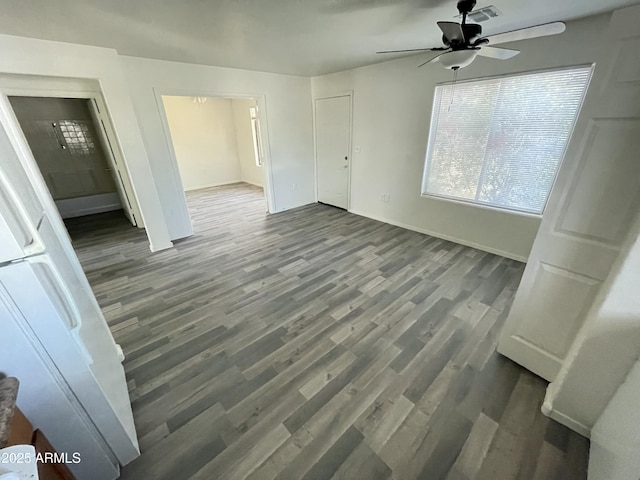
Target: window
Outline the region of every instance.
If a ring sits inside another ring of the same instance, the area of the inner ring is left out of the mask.
[[[80,120],[62,120],[57,122],[65,144],[69,149],[70,155],[90,155],[95,148],[94,141],[89,130],[88,122]]]
[[[256,164],[258,166],[262,166],[263,151],[261,141],[260,128],[258,116],[257,107],[249,107],[251,121],[253,140],[254,151]]]
[[[422,194],[442,197],[509,210],[537,214],[542,213],[563,157],[591,75],[591,66],[541,72],[436,86]]]

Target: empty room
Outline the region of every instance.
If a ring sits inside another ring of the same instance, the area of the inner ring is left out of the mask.
[[[193,97],[163,95],[162,100],[173,151],[194,226],[206,227],[208,218],[219,224],[224,216],[241,214],[247,222],[263,220],[268,210],[264,193],[264,154],[257,100],[253,98]]]
[[[640,302],[640,5],[637,1],[527,2],[344,0],[258,2],[34,1],[0,3],[0,398],[0,477],[43,479],[248,479],[637,480],[640,473]]]

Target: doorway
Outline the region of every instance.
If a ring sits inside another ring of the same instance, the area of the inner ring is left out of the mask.
[[[97,107],[93,99],[19,96],[8,96],[9,100],[48,189],[62,218],[68,223],[70,219],[109,212],[118,212],[133,226],[137,225],[131,202],[114,165],[111,147],[98,116]]]
[[[262,210],[267,213],[267,202],[264,190],[266,182],[265,153],[258,101],[254,98],[196,97],[173,95],[162,95],[161,98],[165,113],[172,146],[182,184],[192,216],[194,212],[194,205],[208,204],[205,199],[207,195],[221,199],[222,192],[236,192],[243,189],[251,193],[252,206],[258,197],[263,205]],[[197,195],[198,201],[193,201]]]
[[[335,97],[315,99],[315,124],[317,196],[318,202],[349,210],[351,131],[351,95],[344,95]]]

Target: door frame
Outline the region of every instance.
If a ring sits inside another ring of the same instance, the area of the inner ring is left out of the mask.
[[[10,106],[10,112],[3,112],[6,121],[24,137],[23,131],[9,101],[8,96],[62,98],[83,99],[89,101],[89,110],[100,122],[94,122],[109,166],[120,175],[114,175],[114,181],[119,182],[122,193],[118,192],[123,208],[128,208],[129,214],[134,218],[134,226],[145,228],[136,195],[132,186],[128,169],[125,158],[121,151],[116,133],[110,118],[104,98],[97,82],[88,79],[37,77],[24,78],[22,75],[0,74],[0,97]],[[109,143],[110,149],[104,148],[103,142]],[[38,166],[38,174],[42,176]],[[48,195],[52,194],[46,188]]]
[[[314,152],[314,190],[315,202],[318,203],[318,170],[317,147],[317,129],[316,106],[316,101],[344,97],[349,97],[349,142],[348,152],[349,156],[348,169],[348,177],[347,184],[348,188],[347,195],[347,211],[351,212],[351,189],[352,177],[353,155],[353,90],[349,90],[336,94],[313,98],[313,130]]]
[[[277,209],[275,200],[271,162],[267,116],[267,106],[266,95],[262,93],[244,93],[217,91],[188,90],[169,88],[159,88],[153,87],[156,104],[161,120],[163,132],[169,153],[173,180],[176,186],[182,194],[186,207],[186,196],[180,174],[177,159],[169,126],[168,119],[162,98],[164,96],[199,97],[252,100],[256,101],[258,108],[258,119],[260,123],[260,132],[264,156],[263,161],[263,183],[264,195],[266,200],[268,213],[277,213]],[[192,214],[187,210],[190,218]]]

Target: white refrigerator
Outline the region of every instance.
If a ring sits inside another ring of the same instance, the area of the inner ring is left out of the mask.
[[[80,462],[67,465],[78,479],[109,480],[119,477],[119,468],[140,455],[122,361],[122,352],[115,342],[72,247],[71,242],[8,103],[6,96],[0,97],[0,373],[20,379],[18,405],[35,427],[41,429],[59,453],[80,453]]]

